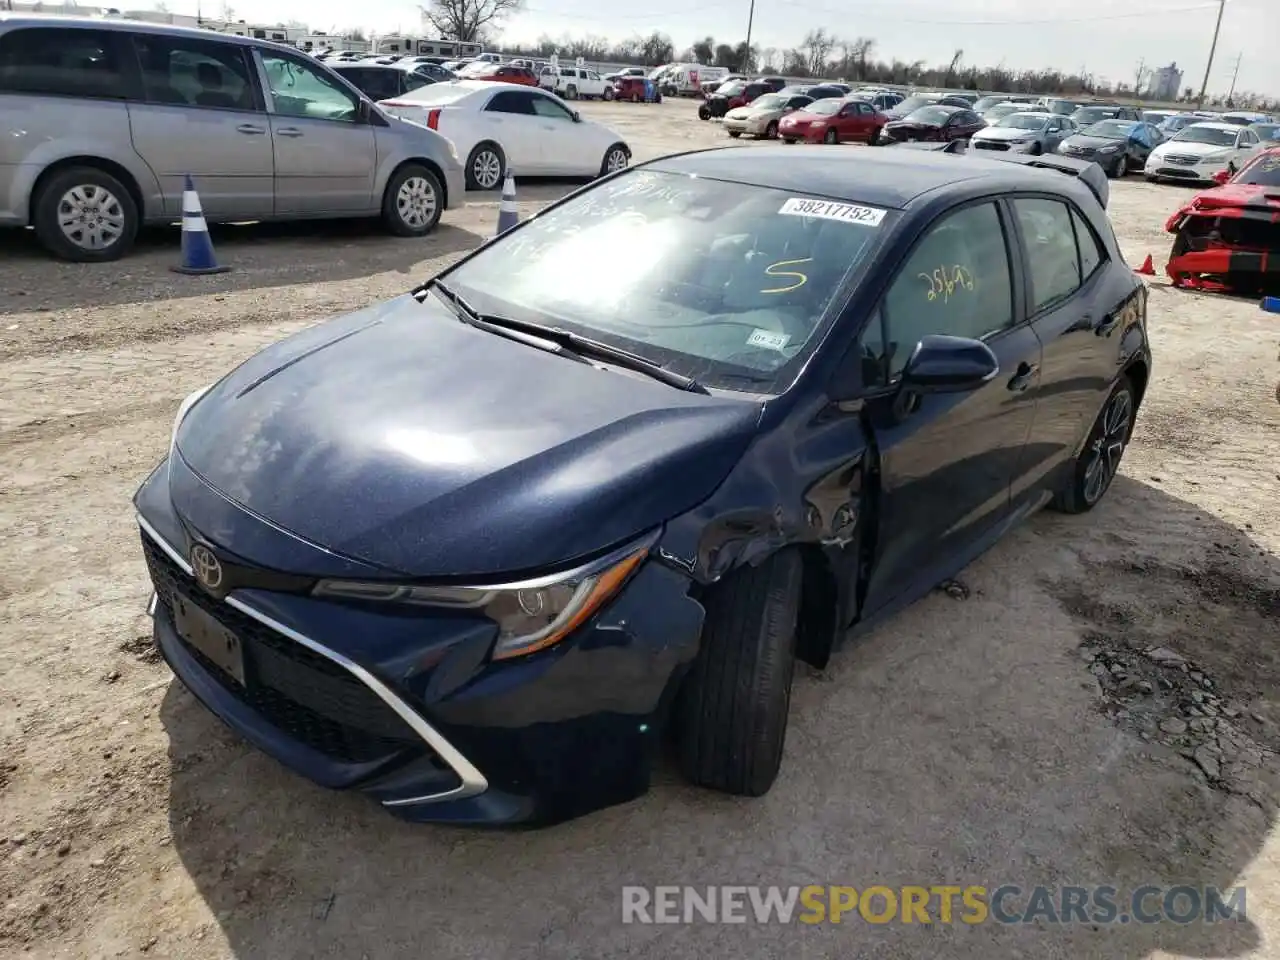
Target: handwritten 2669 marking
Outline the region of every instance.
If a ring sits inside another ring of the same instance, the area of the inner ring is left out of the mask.
[[[928,284],[927,299],[931,302],[941,298],[944,303],[949,302],[952,295],[959,291],[973,291],[975,283],[969,271],[961,265],[957,264],[950,268],[942,266],[929,273],[922,272],[918,275]]]

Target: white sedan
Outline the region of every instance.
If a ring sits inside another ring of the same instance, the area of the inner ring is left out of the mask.
[[[553,94],[529,86],[477,80],[462,80],[428,85],[379,104],[390,113],[431,128],[451,140],[464,163],[468,189],[491,190],[500,186],[508,169],[521,176],[599,177],[627,167],[632,153],[622,137],[606,126],[584,118]]]
[[[1255,154],[1261,143],[1258,134],[1249,128],[1222,122],[1199,122],[1185,127],[1151,151],[1145,165],[1144,172],[1148,181],[1154,182],[1165,179],[1199,182],[1214,180],[1216,174],[1223,172],[1231,174],[1245,165]]]

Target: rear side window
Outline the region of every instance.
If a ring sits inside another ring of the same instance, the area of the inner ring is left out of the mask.
[[[533,106],[531,102],[531,95],[522,92],[512,91],[503,91],[493,96],[485,110],[492,112],[509,114],[530,115],[534,113]]]
[[[1082,280],[1086,282],[1099,267],[1105,258],[1105,254],[1096,236],[1079,212],[1072,208],[1071,213],[1072,222],[1075,232],[1080,261]]]
[[[119,34],[106,31],[70,28],[30,28],[15,30],[0,36],[0,92],[58,95],[105,99],[123,99],[128,93],[118,49]]]
[[[1012,202],[1026,244],[1031,275],[1034,312],[1038,313],[1070,297],[1081,286],[1081,270],[1071,212],[1067,205],[1060,201],[1035,198],[1019,198]]]
[[[133,40],[142,71],[144,95],[147,102],[239,110],[254,110],[258,105],[244,49],[238,45],[153,35],[135,35]]]

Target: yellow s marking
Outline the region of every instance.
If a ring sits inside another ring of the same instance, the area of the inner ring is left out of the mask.
[[[811,262],[813,258],[803,258],[799,259],[779,261],[766,267],[764,271],[766,275],[776,278],[797,278],[797,282],[784,286],[773,288],[764,289],[760,292],[766,294],[778,294],[793,291],[804,285],[807,281],[807,275],[802,272],[782,270],[777,268]]]
[[[923,279],[928,286],[926,293],[927,299],[931,302],[941,298],[944,303],[949,301],[950,297],[959,290],[972,291],[975,285],[972,275],[963,265],[956,264],[950,270],[944,265],[929,273],[920,272],[919,277]]]

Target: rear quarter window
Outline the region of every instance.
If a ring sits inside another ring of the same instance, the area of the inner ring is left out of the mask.
[[[55,95],[102,99],[124,99],[128,92],[119,54],[119,35],[106,31],[75,28],[23,28],[0,35],[0,92]]]

